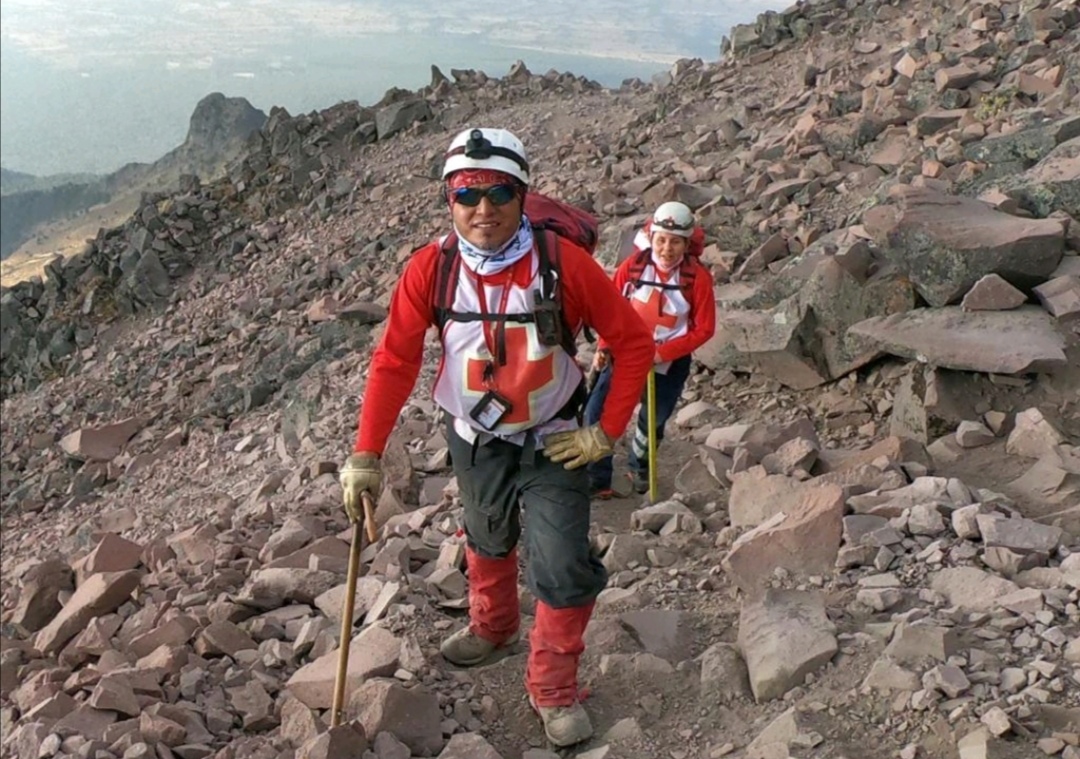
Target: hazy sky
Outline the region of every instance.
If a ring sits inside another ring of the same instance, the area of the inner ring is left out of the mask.
[[[571,70],[615,87],[625,77],[650,75],[681,57],[717,58],[720,39],[734,23],[751,21],[758,12],[785,4],[753,0],[698,0],[678,3],[649,0],[527,0],[501,4],[471,0],[71,0],[4,0],[0,7],[0,159],[5,167],[40,174],[67,171],[109,171],[130,160],[152,161],[183,140],[191,110],[201,97],[213,91],[244,96],[263,111],[280,104],[295,113],[354,99],[372,103],[391,85],[415,89],[427,83],[429,66],[477,68],[499,76],[519,57],[535,70]]]

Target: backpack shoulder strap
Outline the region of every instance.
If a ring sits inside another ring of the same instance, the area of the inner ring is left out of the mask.
[[[538,272],[541,279],[542,298],[554,300],[559,307],[561,326],[561,346],[572,357],[576,356],[577,348],[573,331],[566,318],[560,281],[561,261],[561,245],[557,234],[551,230],[539,225],[533,225],[538,254]]]
[[[680,265],[679,282],[684,295],[688,298],[690,293],[693,289],[698,270],[700,264],[694,256],[686,255]]]
[[[629,269],[628,281],[635,288],[640,287],[643,275],[648,263],[649,257],[649,249],[644,249],[635,253],[632,260],[633,261]]]
[[[558,242],[558,238],[555,233],[542,226],[534,225],[533,228],[539,259],[538,265],[542,288],[542,294],[544,298],[557,300],[561,304],[561,288],[558,288],[559,268],[561,261],[561,247]]]
[[[457,237],[455,233],[450,233],[440,247],[432,302],[436,328],[441,333],[449,317],[453,301],[453,296],[456,291],[459,272],[458,264],[460,260]]]

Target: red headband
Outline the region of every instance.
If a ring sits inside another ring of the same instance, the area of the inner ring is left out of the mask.
[[[517,180],[509,174],[491,169],[463,169],[453,173],[449,179],[449,187],[454,190],[466,187],[488,184],[508,184],[513,185],[517,184]]]

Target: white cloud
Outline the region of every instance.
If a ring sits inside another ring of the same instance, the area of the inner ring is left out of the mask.
[[[374,34],[479,34],[490,44],[573,54],[666,61],[687,55],[687,41],[714,37],[716,45],[733,23],[751,21],[763,9],[783,9],[786,4],[765,0],[714,0],[708,3],[665,3],[631,0],[518,0],[514,3],[484,4],[484,13],[476,14],[477,0],[191,0],[154,0],[134,5],[128,0],[3,0],[3,28],[0,36],[7,42],[58,64],[78,68],[83,61],[169,55],[171,60],[219,58],[236,54],[242,48],[269,51],[311,37],[345,39]]]

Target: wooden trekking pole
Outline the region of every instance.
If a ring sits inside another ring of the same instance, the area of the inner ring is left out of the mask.
[[[648,434],[648,471],[649,493],[650,502],[654,504],[658,501],[657,443],[657,433],[656,392],[655,369],[651,368],[648,377],[647,400]]]
[[[340,725],[344,709],[345,687],[347,679],[348,662],[355,602],[355,595],[365,528],[369,544],[377,541],[373,498],[366,490],[361,495],[363,506],[363,519],[353,522],[353,531],[351,540],[346,590],[343,606],[340,632],[338,665],[335,683],[331,716],[331,728]]]

